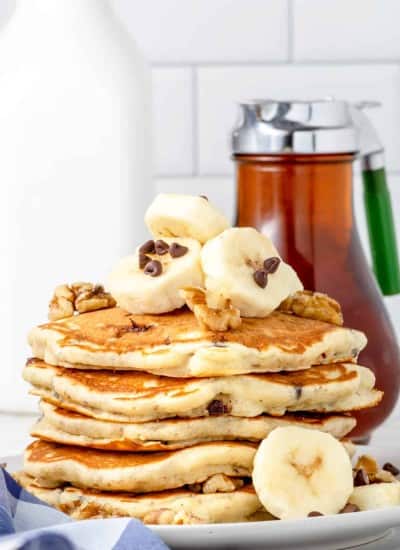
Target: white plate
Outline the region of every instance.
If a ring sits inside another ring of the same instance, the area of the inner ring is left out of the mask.
[[[219,524],[184,526],[154,526],[154,530],[172,549],[243,550],[314,550],[318,549],[329,550],[336,550],[364,545],[362,549],[400,549],[400,533],[392,529],[400,526],[400,506],[370,511],[295,520],[228,524]],[[400,447],[394,448],[367,446],[360,448],[360,453],[367,453],[376,457],[379,463],[389,462],[400,465]],[[21,468],[22,456],[0,458],[1,463],[7,463],[10,472]]]

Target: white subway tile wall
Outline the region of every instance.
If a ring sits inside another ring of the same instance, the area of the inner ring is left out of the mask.
[[[385,146],[388,173],[398,234],[400,236],[400,44],[399,36],[400,0],[145,0],[111,0],[116,12],[141,48],[153,67],[153,80],[156,190],[208,194],[233,220],[234,212],[234,195],[233,168],[229,156],[228,136],[237,114],[237,102],[248,97],[312,98],[330,95],[354,101],[363,99],[380,100],[382,107],[369,112]],[[357,176],[355,188],[355,206],[358,223],[365,250],[369,255],[360,181]],[[400,337],[400,297],[386,299]],[[0,26],[7,19],[15,0],[0,0]]]
[[[167,63],[232,62],[254,60],[264,61],[269,60],[286,60],[288,55],[288,4],[285,0],[114,0],[115,7],[150,61],[158,63]]]
[[[158,174],[190,175],[193,171],[193,138],[192,86],[193,74],[192,68],[157,68],[152,70],[153,94],[153,116],[154,126],[153,130],[155,162]]]
[[[387,167],[391,170],[400,170],[400,126],[394,122],[400,120],[400,102],[398,97],[400,90],[400,67],[394,64],[372,65],[295,65],[291,64],[258,66],[248,65],[229,67],[202,67],[198,69],[198,134],[199,170],[201,175],[230,173],[232,165],[229,156],[227,137],[235,119],[238,109],[236,102],[253,97],[272,97],[280,99],[295,98],[301,99],[320,98],[329,96],[356,101],[367,99],[376,99],[382,102],[382,108],[371,109],[369,113],[386,147]]]
[[[400,14],[400,2],[395,0],[293,0],[293,19],[295,23],[295,31],[293,37],[295,60],[320,60],[324,61],[333,60],[363,60],[367,61],[384,60],[397,60],[400,55],[399,24]]]

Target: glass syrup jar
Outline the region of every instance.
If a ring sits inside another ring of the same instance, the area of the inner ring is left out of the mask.
[[[377,377],[376,387],[385,391],[383,400],[378,407],[357,412],[357,426],[351,435],[358,441],[368,441],[372,431],[386,419],[395,405],[400,388],[400,357],[398,344],[380,293],[391,294],[400,292],[399,265],[390,199],[386,183],[382,147],[371,124],[361,108],[343,101],[328,100],[308,101],[286,101],[254,100],[242,104],[239,120],[232,134],[232,149],[236,170],[237,194],[237,226],[255,226],[271,238],[285,260],[295,268],[306,289],[328,293],[341,304],[346,325],[364,331],[368,338],[368,345],[359,357],[359,363],[372,369]],[[353,163],[359,154],[362,161],[365,203],[375,278],[365,258],[355,222],[353,208]]]

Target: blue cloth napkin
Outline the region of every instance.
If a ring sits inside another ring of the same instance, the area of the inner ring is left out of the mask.
[[[1,467],[0,472],[0,550],[169,550],[159,537],[137,520],[128,518],[120,518],[100,520],[74,521],[69,517],[36,498],[21,487],[8,473],[5,469]]]

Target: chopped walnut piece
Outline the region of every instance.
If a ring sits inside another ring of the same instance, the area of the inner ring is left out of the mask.
[[[183,510],[179,510],[175,515],[174,520],[174,524],[177,525],[182,525],[201,524],[206,523],[205,521],[191,513],[186,512]]]
[[[116,303],[113,297],[109,293],[105,291],[102,285],[93,285],[89,283],[82,283],[79,285],[72,285],[76,297],[74,305],[76,310],[80,313],[111,307],[115,307]]]
[[[367,477],[374,476],[378,473],[379,468],[378,464],[374,458],[372,456],[368,455],[362,455],[357,461],[355,468],[357,470],[364,470],[364,472],[369,476]]]
[[[228,299],[225,303],[224,307],[220,309],[216,309],[210,308],[207,304],[205,291],[202,288],[188,287],[181,290],[181,292],[185,299],[187,305],[193,312],[201,327],[206,330],[219,331],[226,331],[238,328],[241,324],[240,311],[232,306]]]
[[[242,487],[244,483],[242,479],[231,478],[223,474],[215,474],[208,479],[203,483],[202,492],[206,494],[221,492],[225,493],[234,491],[237,489]]]
[[[56,287],[54,294],[49,305],[49,320],[54,321],[73,316],[75,312],[82,313],[110,307],[114,307],[116,303],[113,297],[109,293],[104,290],[103,286],[84,282],[77,282],[68,286],[66,284]]]
[[[69,285],[76,299],[80,293],[87,292],[93,289],[94,285],[93,284],[88,282],[79,281],[77,282],[72,283]]]
[[[376,483],[385,482],[389,483],[398,481],[392,473],[381,468],[373,457],[369,455],[362,455],[358,460],[355,466],[355,469],[358,470],[362,469],[367,475],[370,483]]]
[[[314,319],[341,326],[343,323],[343,318],[341,308],[339,303],[325,294],[305,290],[299,291],[289,297],[281,303],[278,310],[287,313],[291,313],[300,317]]]
[[[159,525],[168,524],[172,524],[175,514],[175,512],[169,509],[163,508],[157,510],[153,510],[145,514],[143,518],[143,523],[148,524]]]
[[[83,520],[86,519],[103,519],[106,517],[116,517],[116,516],[104,509],[98,505],[92,502],[87,502],[80,507],[79,514],[79,518]],[[65,507],[63,512],[68,513]],[[71,514],[71,509],[70,512]]]
[[[57,321],[57,320],[72,316],[74,312],[74,294],[70,288],[66,285],[60,285],[55,288],[54,294],[50,302],[49,307],[49,312],[48,316],[50,321]]]
[[[158,525],[175,525],[192,524],[205,523],[199,518],[193,515],[182,510],[177,512],[167,508],[162,508],[160,509],[151,511],[144,515],[143,519],[143,523],[147,524]]]

